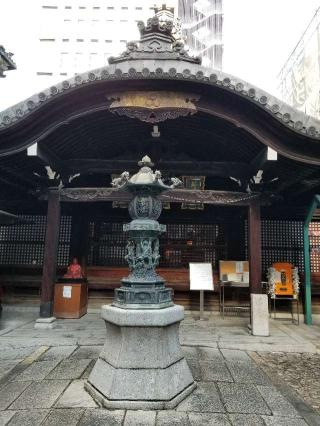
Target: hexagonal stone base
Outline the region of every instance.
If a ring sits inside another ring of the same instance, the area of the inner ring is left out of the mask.
[[[154,310],[126,310],[111,306],[102,306],[102,316],[105,321],[107,329],[107,338],[104,346],[85,386],[86,390],[90,393],[97,403],[109,408],[148,409],[158,409],[173,408],[193,391],[196,385],[182,352],[179,340],[179,324],[185,315],[183,307],[175,305],[169,308]]]

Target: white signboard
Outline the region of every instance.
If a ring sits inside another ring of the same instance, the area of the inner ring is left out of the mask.
[[[236,273],[241,273],[245,272],[243,270],[243,262],[241,261],[237,261],[236,264]]]
[[[213,280],[212,263],[189,263],[190,275],[190,290],[214,290],[213,284]]]
[[[63,298],[71,298],[72,290],[72,286],[63,286]]]

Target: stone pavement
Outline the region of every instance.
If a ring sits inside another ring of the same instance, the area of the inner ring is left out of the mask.
[[[211,314],[206,321],[197,321],[194,314],[187,313],[186,318],[182,323],[180,337],[187,360],[198,383],[198,388],[173,411],[142,411],[108,410],[99,408],[82,387],[90,372],[105,340],[105,327],[97,312],[90,313],[78,320],[59,320],[57,329],[50,330],[39,330],[33,328],[37,313],[11,311],[5,308],[0,323],[0,425],[47,425],[80,425],[191,425],[272,425],[287,426],[320,425],[320,417],[313,408],[305,403],[291,386],[287,387],[284,379],[281,383],[274,373],[278,359],[281,366],[280,371],[285,375],[290,365],[290,356],[305,359],[319,358],[320,348],[320,327],[296,326],[286,321],[271,321],[271,337],[261,338],[248,335],[245,318],[222,318]],[[313,384],[307,380],[307,387]],[[282,357],[287,357],[285,364]]]

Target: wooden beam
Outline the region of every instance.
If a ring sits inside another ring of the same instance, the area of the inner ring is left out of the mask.
[[[56,189],[49,189],[48,202],[47,221],[44,252],[44,256],[43,271],[41,287],[40,317],[51,317],[53,313],[53,306],[54,286],[56,279],[56,275],[57,255],[59,238],[60,220],[60,214],[61,212],[59,191]]]
[[[262,292],[261,280],[262,276],[261,263],[261,225],[260,210],[260,206],[259,202],[255,200],[249,204],[248,213],[248,229],[249,243],[248,247],[249,251],[249,269],[250,289],[250,293],[259,294]]]
[[[178,189],[170,189],[158,197],[164,202],[204,204],[209,204],[230,206],[234,205],[241,206],[248,206],[252,200],[259,199],[261,195],[260,193],[233,192],[229,191],[200,190]],[[132,200],[132,195],[124,191],[120,191],[117,189],[100,187],[102,188],[66,188],[60,190],[60,200],[63,202],[91,202],[114,201],[119,201],[126,202]],[[48,197],[44,194],[40,199],[45,199]]]
[[[224,177],[228,178],[231,174],[233,177],[240,178],[249,175],[248,170],[249,164],[241,162],[223,162],[201,161],[160,161],[156,163],[157,170],[158,168],[164,173],[170,173],[190,175],[198,175]],[[137,168],[137,161],[133,160],[111,160],[89,159],[74,159],[70,160],[65,160],[60,163],[66,169],[73,173],[90,174],[102,174],[121,173],[125,170],[130,171],[135,171]]]

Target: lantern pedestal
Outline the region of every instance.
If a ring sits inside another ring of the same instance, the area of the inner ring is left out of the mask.
[[[184,308],[176,305],[162,309],[124,309],[107,305],[102,307],[102,317],[105,321],[107,330],[107,338],[104,346],[85,386],[87,390],[98,404],[107,408],[116,409],[172,409],[197,387],[184,357],[179,341],[179,326],[184,317]]]

